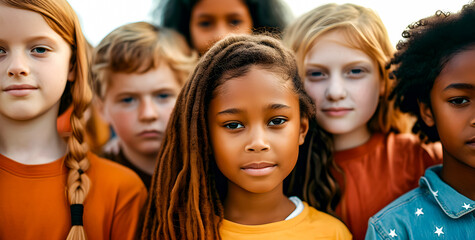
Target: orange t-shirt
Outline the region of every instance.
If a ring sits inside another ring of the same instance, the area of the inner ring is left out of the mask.
[[[65,239],[71,227],[70,207],[66,194],[66,187],[67,169],[64,165],[62,158],[51,163],[38,165],[25,165],[14,161],[0,154],[0,239]],[[131,170],[111,161],[100,158],[88,152],[87,156],[90,161],[90,167],[86,172],[91,180],[91,185],[89,193],[85,200],[83,220],[86,233],[89,240],[120,239],[134,239],[140,214],[147,197],[147,191],[139,177]]]
[[[438,143],[423,146],[417,136],[410,134],[397,134],[391,133],[387,135],[374,134],[367,143],[355,148],[336,152],[334,160],[343,171],[346,177],[334,171],[336,179],[342,189],[342,199],[336,210],[337,213],[347,225],[355,240],[364,239],[369,218],[398,197],[412,189],[417,187],[419,179],[424,173],[426,168],[442,162],[442,146]]]

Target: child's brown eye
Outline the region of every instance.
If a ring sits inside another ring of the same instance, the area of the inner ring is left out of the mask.
[[[449,100],[448,102],[455,105],[462,105],[468,103],[469,101],[468,99],[460,97],[456,98],[454,98]]]
[[[241,124],[236,122],[231,122],[233,123],[229,123],[225,125],[224,126],[229,129],[236,129],[245,127]]]
[[[277,119],[272,119],[269,123],[270,126],[280,125],[285,123],[286,121],[285,119],[281,118],[275,118]]]

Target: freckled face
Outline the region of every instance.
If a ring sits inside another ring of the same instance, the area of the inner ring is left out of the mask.
[[[365,136],[361,133],[367,132],[367,123],[376,111],[381,91],[380,76],[376,62],[363,52],[350,46],[342,32],[336,31],[332,31],[317,38],[313,46],[307,54],[304,61],[305,73],[304,83],[307,93],[312,97],[315,102],[318,123],[327,131],[335,135],[340,135],[359,134],[364,140]]]
[[[104,118],[110,123],[117,134],[123,146],[128,152],[133,151],[137,154],[146,155],[157,154],[168,123],[169,118],[174,106],[181,87],[171,69],[167,64],[160,64],[158,68],[154,69],[142,74],[114,73],[110,75],[111,80],[104,98],[103,109]]]
[[[308,127],[308,120],[300,117],[300,113],[298,96],[291,90],[290,82],[286,82],[276,74],[256,67],[251,67],[248,73],[242,76],[228,80],[216,89],[214,98],[210,102],[208,114],[208,124],[211,142],[216,162],[220,170],[228,180],[229,190],[238,188],[253,193],[265,193],[282,187],[282,182],[291,172],[297,161],[299,145],[303,143]]]
[[[475,169],[475,45],[470,50],[464,51],[454,56],[446,65],[436,79],[430,94],[432,111],[429,109],[425,109],[426,116],[425,121],[430,127],[435,124],[443,146],[444,161],[455,161],[460,162],[465,165]]]
[[[35,119],[41,116],[51,116],[51,118],[56,119],[59,109],[60,98],[65,88],[68,79],[70,66],[71,50],[69,44],[49,26],[41,15],[35,12],[8,7],[0,4],[0,112],[0,119],[5,118],[22,121]]]
[[[203,54],[215,43],[227,35],[232,33],[237,34],[251,34],[253,25],[252,19],[248,9],[242,0],[200,0],[192,9],[190,24],[190,33],[193,47]]]

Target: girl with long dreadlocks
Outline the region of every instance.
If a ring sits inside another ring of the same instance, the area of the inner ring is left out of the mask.
[[[146,199],[146,188],[135,173],[118,164],[100,158],[87,152],[84,141],[82,116],[91,98],[91,91],[87,80],[88,72],[85,40],[76,15],[66,0],[0,0],[0,196],[0,239],[134,239],[140,211]],[[71,125],[72,133],[65,143],[56,128],[56,117],[65,110],[72,104]]]
[[[159,154],[158,164],[154,176],[141,239],[313,239],[320,237],[331,239],[351,239],[351,235],[343,224],[334,217],[310,207],[298,197],[288,197],[283,193],[288,191],[284,182],[288,175],[291,182],[311,179],[305,172],[312,164],[321,165],[317,160],[298,150],[311,146],[303,143],[319,134],[315,126],[309,134],[309,126],[314,124],[314,107],[310,98],[304,91],[293,55],[281,45],[279,41],[270,37],[258,36],[232,36],[220,41],[205,54],[179,96],[169,124],[175,127],[174,131],[168,131]],[[329,189],[317,184],[321,194]],[[305,196],[315,200],[322,196]],[[322,178],[329,177],[322,172]],[[302,181],[302,186],[310,183]]]

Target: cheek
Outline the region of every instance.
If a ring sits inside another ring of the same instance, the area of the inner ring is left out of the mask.
[[[317,106],[322,100],[323,97],[324,99],[324,92],[325,90],[323,85],[307,81],[305,83],[305,89],[307,93],[312,99]]]
[[[126,111],[118,109],[113,109],[109,111],[108,110],[107,117],[115,132],[116,131],[121,136],[133,134],[135,128],[137,128],[138,124],[136,120],[136,111]]]

